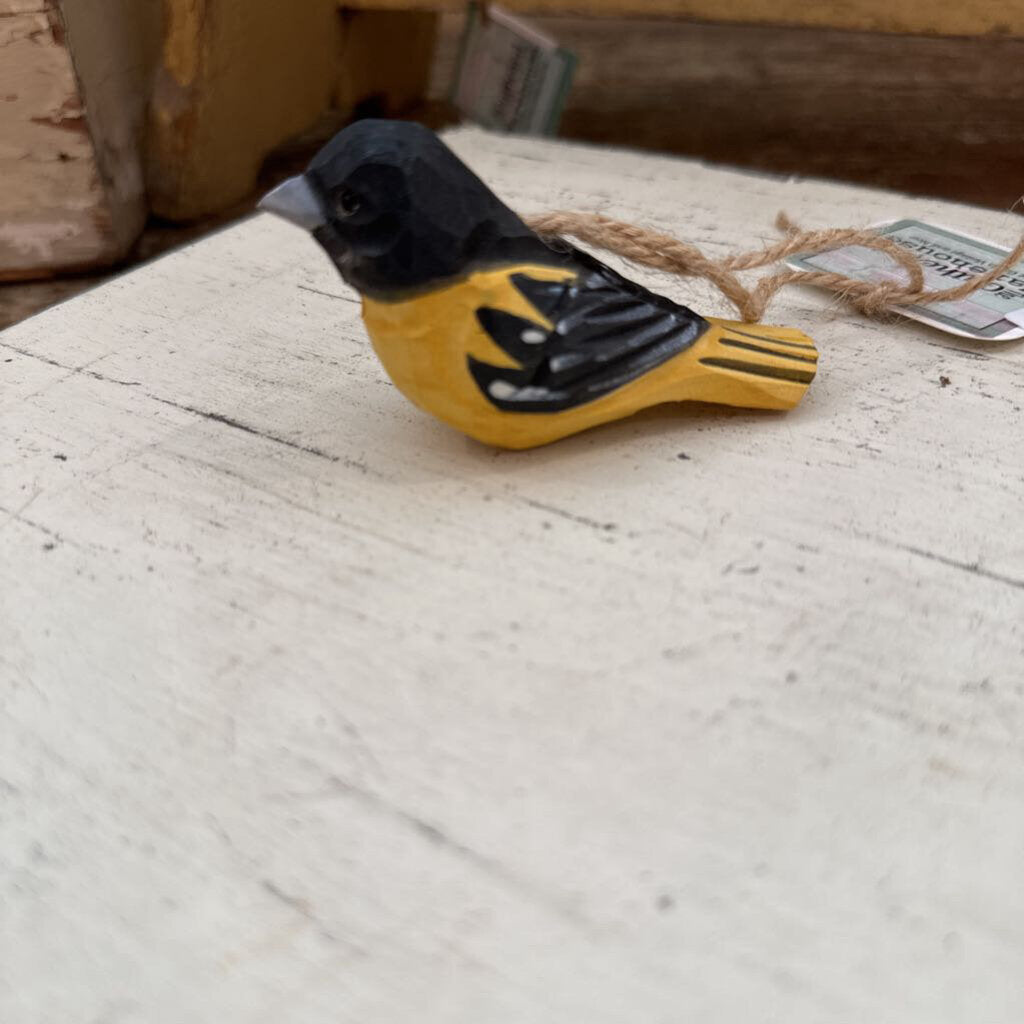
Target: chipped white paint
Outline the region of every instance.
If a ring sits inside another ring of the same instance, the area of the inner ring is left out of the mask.
[[[141,132],[153,63],[153,43],[158,37],[160,6],[155,0],[104,0],[103,4],[79,0],[0,0],[0,278],[45,276],[55,270],[109,263],[123,256],[142,227],[146,212],[138,141]]]
[[[781,299],[776,319],[812,333],[823,352],[819,378],[791,415],[671,407],[530,453],[497,453],[466,440],[415,410],[387,383],[361,332],[357,304],[307,236],[263,215],[56,308],[0,336],[0,544],[0,781],[2,792],[0,1018],[7,1024],[241,1022],[570,1024],[769,1021],[1010,1024],[1024,1018],[1024,541],[1022,537],[1024,350],[955,341],[909,323],[886,327],[827,311],[820,295],[795,289]],[[780,206],[810,226],[918,215],[1008,243],[1017,225],[994,213],[821,184],[769,181],[685,162],[466,133],[453,136],[459,152],[520,209],[580,206],[670,229],[716,252],[758,241]],[[705,288],[644,272],[640,279],[711,314],[726,312]]]

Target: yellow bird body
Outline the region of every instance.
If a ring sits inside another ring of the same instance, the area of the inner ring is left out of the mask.
[[[601,397],[558,411],[504,411],[489,400],[469,371],[470,358],[498,367],[518,368],[517,361],[493,341],[476,316],[479,309],[494,309],[528,320],[549,331],[555,326],[512,284],[511,275],[524,275],[538,281],[568,282],[578,275],[572,270],[525,263],[474,272],[460,279],[414,296],[392,301],[363,297],[363,316],[374,349],[394,383],[416,405],[472,437],[495,446],[520,449],[534,447],[664,402],[695,400],[743,407],[785,410],[797,405],[813,378],[818,356],[812,340],[800,331],[707,318],[708,327],[691,346]]]
[[[661,403],[694,400],[761,409],[789,409],[799,402],[815,374],[817,355],[813,342],[800,331],[712,319],[648,290],[563,239],[541,237],[508,208],[429,130],[417,124],[367,119],[350,124],[316,154],[306,171],[280,184],[260,205],[311,232],[345,280],[362,295],[364,320],[377,355],[398,389],[419,407],[475,439],[508,449],[538,446]]]

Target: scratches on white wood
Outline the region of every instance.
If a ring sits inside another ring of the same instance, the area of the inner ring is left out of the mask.
[[[0,884],[5,885],[0,1019],[24,1024],[63,1020],[380,1022],[779,1021],[1013,1022],[1022,1015],[1024,646],[1020,346],[974,346],[903,323],[882,326],[834,312],[812,291],[785,292],[775,316],[816,336],[823,367],[802,408],[784,417],[701,407],[664,409],[531,453],[498,453],[470,442],[417,412],[387,382],[362,334],[357,307],[309,239],[268,218],[255,218],[0,334],[0,672],[6,691],[0,714]],[[593,207],[680,233],[717,252],[754,243],[780,206],[811,226],[922,215],[1005,243],[1016,227],[998,214],[828,185],[759,179],[677,161],[459,132],[453,144],[517,208]],[[709,313],[725,312],[705,286],[641,272],[643,280]]]

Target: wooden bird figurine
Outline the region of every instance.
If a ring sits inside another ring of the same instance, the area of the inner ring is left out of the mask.
[[[479,441],[508,448],[531,448],[666,401],[696,400],[753,408],[790,409],[799,402],[815,374],[817,354],[812,340],[799,331],[703,317],[628,280],[593,257],[561,240],[538,237],[429,130],[411,122],[362,120],[342,130],[314,157],[305,173],[289,179],[265,196],[259,205],[312,232],[345,280],[362,295],[364,321],[376,352],[395,385],[417,405]]]

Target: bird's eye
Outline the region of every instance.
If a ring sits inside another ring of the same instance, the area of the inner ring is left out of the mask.
[[[338,216],[343,218],[351,216],[359,210],[362,204],[359,196],[351,189],[345,188],[340,191],[335,199],[334,206],[335,211]]]

